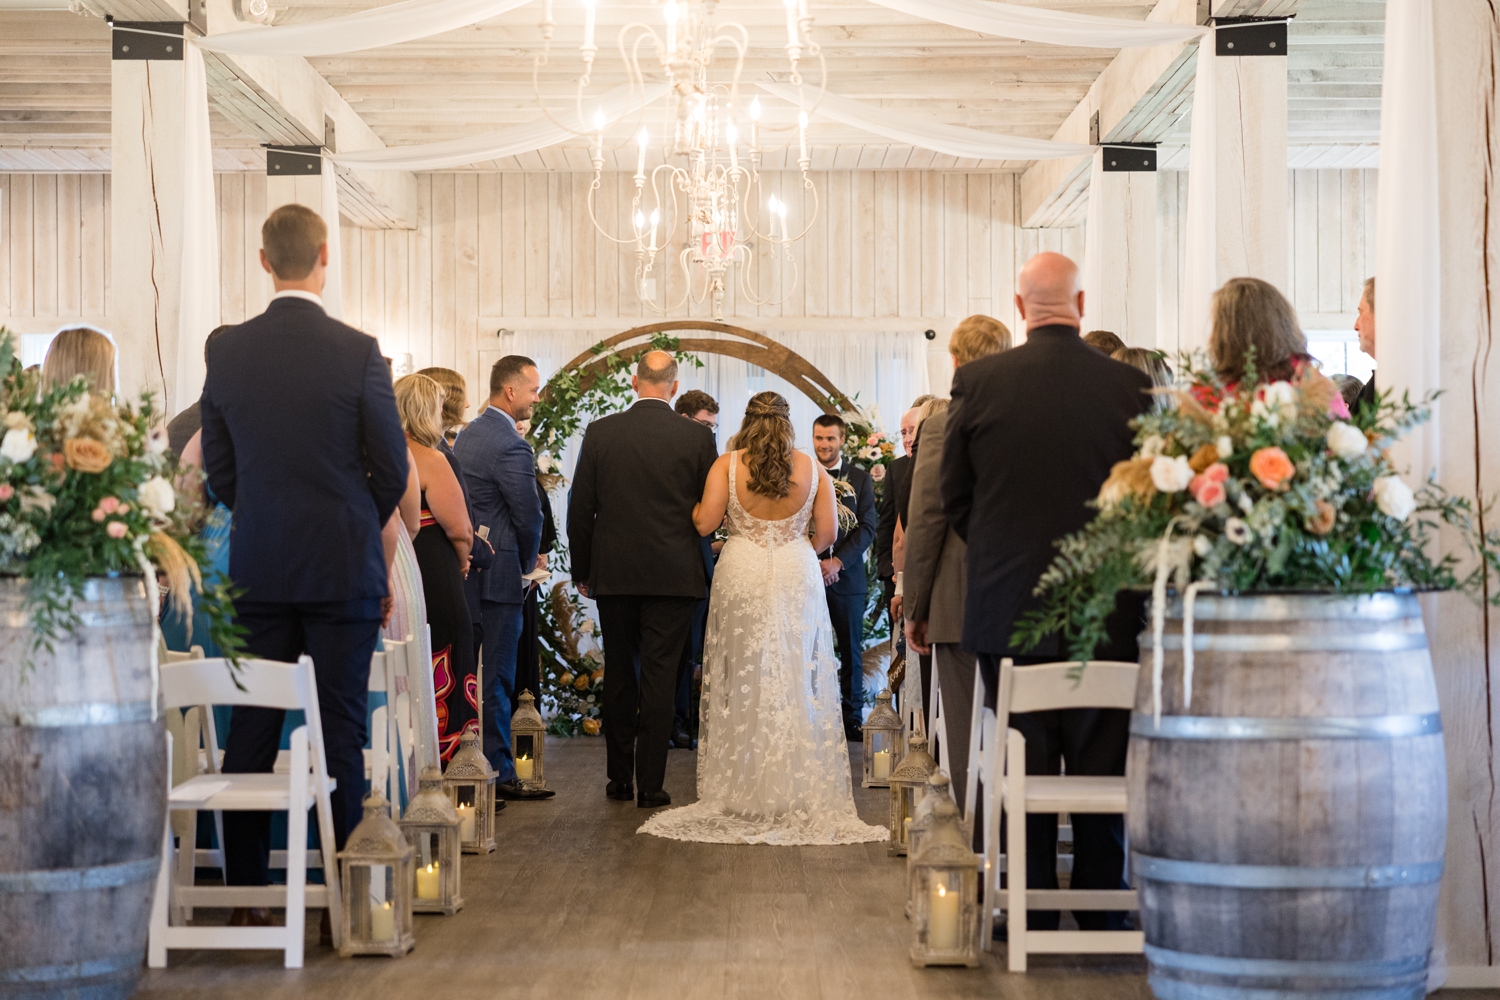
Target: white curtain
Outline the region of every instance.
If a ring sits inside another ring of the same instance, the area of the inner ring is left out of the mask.
[[[199,40],[202,47],[211,51],[233,54],[277,56],[318,56],[360,51],[425,38],[478,23],[522,6],[530,0],[404,0],[396,3],[309,23],[263,28],[249,28],[215,35]]]
[[[343,316],[341,229],[337,177],[333,163],[324,162],[321,168],[321,215],[327,227],[329,257],[326,269],[326,281],[322,295],[323,302],[326,314],[341,321]]]
[[[1085,223],[1085,249],[1082,269],[1082,284],[1085,295],[1085,315],[1101,316],[1103,276],[1102,249],[1103,231],[1103,150],[1093,155],[1090,171],[1090,181]],[[1123,234],[1115,234],[1115,238],[1122,238]],[[1086,324],[1097,328],[1098,323]]]
[[[220,322],[220,286],[217,217],[205,66],[201,51],[191,42],[184,51],[183,198],[182,268],[177,345],[177,367],[173,400],[162,401],[176,411],[200,398],[205,374],[204,347],[208,335]]]
[[[977,129],[945,124],[922,116],[870,105],[825,92],[820,100],[801,95],[795,87],[776,83],[756,81],[763,91],[820,116],[902,143],[957,157],[1000,160],[1037,160],[1091,155],[1095,148],[1089,145],[993,134]]]
[[[927,20],[1001,37],[1076,47],[1116,48],[1177,43],[1200,36],[1208,30],[1204,27],[1122,19],[1042,9],[986,0],[872,0],[876,4]]]
[[[1387,0],[1381,111],[1381,161],[1378,181],[1376,261],[1379,340],[1379,366],[1375,376],[1378,388],[1417,399],[1440,386],[1439,335],[1442,308],[1438,189],[1436,75],[1432,0]],[[1409,466],[1412,479],[1422,480],[1439,467],[1439,404],[1433,420],[1415,430],[1394,447],[1398,467]]]
[[[1179,349],[1186,352],[1207,347],[1210,300],[1217,287],[1217,240],[1215,216],[1217,195],[1216,174],[1217,165],[1215,43],[1211,34],[1200,43],[1197,61],[1190,132],[1188,209],[1185,221],[1184,308],[1182,325],[1179,331]]]
[[[461,139],[349,153],[332,154],[328,157],[339,165],[350,168],[419,171],[441,170],[485,160],[507,157],[548,147],[581,134],[589,134],[596,128],[591,113],[595,108],[603,112],[606,124],[611,124],[628,114],[665,96],[668,90],[667,84],[648,84],[643,91],[624,84],[604,94],[595,104],[584,106],[585,123],[577,122],[577,108],[571,108],[560,115],[561,125],[545,116],[529,123]]]

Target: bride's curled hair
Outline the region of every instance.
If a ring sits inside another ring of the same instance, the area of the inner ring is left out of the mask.
[[[744,463],[749,476],[748,484],[751,491],[764,496],[780,499],[789,495],[795,433],[790,418],[790,407],[785,398],[772,390],[755,394],[749,402],[739,431],[729,443],[730,450],[745,449]]]

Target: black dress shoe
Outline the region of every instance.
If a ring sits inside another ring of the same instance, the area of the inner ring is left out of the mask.
[[[496,788],[497,795],[502,799],[515,800],[537,800],[550,798],[555,795],[555,791],[550,789],[526,789],[514,781],[503,783],[497,783]]]
[[[858,725],[845,725],[846,740],[850,742],[862,742],[862,727]]]
[[[697,742],[688,732],[685,727],[678,727],[674,731],[670,739],[670,744],[673,748],[682,749],[695,749]]]
[[[495,813],[497,814],[504,810],[507,806],[507,802],[500,798],[495,798]]]
[[[644,793],[638,796],[637,802],[638,808],[653,808],[670,805],[671,801],[670,794],[664,791],[660,791],[653,793]]]
[[[606,792],[606,796],[611,799],[623,801],[630,801],[634,796],[634,792],[631,784],[612,781],[607,783]]]

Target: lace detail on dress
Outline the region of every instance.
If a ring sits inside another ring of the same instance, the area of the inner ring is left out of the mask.
[[[789,845],[851,844],[887,839],[887,829],[862,823],[855,810],[847,745],[842,723],[837,660],[818,560],[806,536],[819,478],[798,513],[778,521],[752,516],[739,502],[736,483],[737,453],[729,464],[728,538],[715,569],[706,634],[696,803],[654,814],[638,831],[672,839],[702,842]]]

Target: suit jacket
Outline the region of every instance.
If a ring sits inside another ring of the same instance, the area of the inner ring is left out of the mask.
[[[943,412],[927,418],[921,426],[921,446],[917,453],[910,491],[909,520],[906,526],[906,550],[903,592],[904,617],[909,621],[926,621],[928,642],[959,644],[962,640],[966,583],[966,544],[947,522],[942,509],[940,481],[941,460],[949,413]]]
[[[896,498],[900,488],[899,484],[910,474],[912,462],[909,456],[902,455],[888,464],[886,481],[879,503],[879,516],[875,544],[875,552],[877,559],[877,574],[881,579],[890,580],[894,578],[893,550],[897,513]]]
[[[533,451],[506,416],[489,407],[460,432],[453,449],[463,469],[477,533],[481,525],[488,527],[488,541],[494,552],[493,564],[482,573],[478,585],[480,599],[498,603],[521,604],[525,594],[521,576],[534,570],[542,533],[542,509],[537,493]]]
[[[844,567],[835,581],[825,589],[830,593],[845,595],[862,595],[868,592],[868,586],[864,560],[865,553],[873,541],[878,527],[878,519],[874,497],[873,482],[868,472],[857,467],[845,459],[838,470],[829,470],[833,479],[845,479],[855,490],[852,507],[848,498],[840,497],[837,501],[855,513],[858,525],[850,532],[840,526],[834,546],[820,554],[820,558],[834,557],[840,560]]]
[[[200,401],[194,401],[170,420],[167,426],[169,447],[179,459],[190,440],[201,428]]]
[[[408,470],[406,443],[397,412],[389,369],[376,340],[328,316],[318,304],[303,298],[274,298],[264,313],[217,337],[208,349],[206,382],[200,402],[205,468],[213,494],[234,512],[229,575],[249,601],[291,603],[338,602],[388,595],[388,576],[380,534],[405,489]],[[266,379],[274,371],[275,391],[268,394]]]
[[[1143,372],[1101,354],[1082,341],[1075,326],[1044,326],[1031,330],[1024,345],[965,364],[955,374],[942,456],[941,493],[945,516],[967,545],[967,589],[963,649],[1002,656],[1013,652],[1009,643],[1017,617],[1041,604],[1031,591],[1056,554],[1054,542],[1088,523],[1096,512],[1089,506],[1115,463],[1132,456],[1130,420],[1148,409],[1150,381]],[[1032,655],[1058,654],[1054,639],[1039,648]]]
[[[585,432],[569,497],[567,531],[574,579],[588,582],[596,596],[639,595],[703,598],[708,593],[703,543],[692,522],[692,509],[701,499],[706,478],[718,454],[712,430],[676,414],[666,401],[644,397],[625,411],[592,421]]]
[[[1357,415],[1360,409],[1367,405],[1373,408],[1377,405],[1377,389],[1375,383],[1375,377],[1372,373],[1371,378],[1363,385],[1354,405],[1350,407],[1351,413]]]

